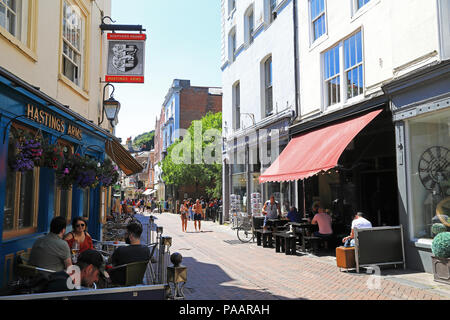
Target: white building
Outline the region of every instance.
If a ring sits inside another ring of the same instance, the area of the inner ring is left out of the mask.
[[[266,140],[267,130],[278,129],[280,133],[280,150],[288,143],[288,127],[295,114],[296,107],[295,78],[293,1],[288,0],[280,1],[222,0],[222,60],[223,82],[223,133],[227,146],[224,152],[223,193],[225,220],[229,210],[229,194],[239,195],[241,200],[241,210],[246,211],[250,203],[250,193],[259,192],[266,198],[269,194],[276,193],[280,201],[283,196],[279,193],[287,193],[289,188],[280,189],[280,183],[259,185],[258,178],[265,167],[261,165],[262,152],[258,158],[251,155],[257,155],[258,139]],[[271,156],[275,159],[278,152],[273,151]]]

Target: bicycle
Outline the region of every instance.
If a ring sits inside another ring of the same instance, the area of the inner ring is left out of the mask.
[[[239,224],[237,228],[236,227],[237,232],[237,236],[240,241],[244,243],[247,243],[255,240],[255,235],[253,226],[253,222],[252,218],[247,216],[248,217],[241,217],[241,219],[239,219]]]

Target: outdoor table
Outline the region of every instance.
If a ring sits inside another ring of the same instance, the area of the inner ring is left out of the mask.
[[[120,241],[101,241],[97,242],[101,245],[102,250],[104,250],[109,254],[110,254],[117,248],[123,246],[127,246],[129,245],[124,242]]]
[[[301,233],[302,243],[301,248],[302,252],[306,252],[306,238],[309,237],[307,233],[307,230],[311,230],[315,225],[309,223],[305,223],[289,222],[289,224],[300,229],[301,229]]]
[[[278,229],[283,229],[283,228],[289,221],[285,219],[267,219],[268,224],[266,225],[272,227],[273,231],[274,232],[281,231]]]
[[[262,245],[265,248],[270,247],[268,248],[272,248],[273,246],[273,242],[272,231],[261,229],[263,230],[256,230],[257,241],[257,245],[260,246]]]
[[[296,241],[297,237],[294,233],[288,232],[278,232],[273,234],[275,237],[276,252],[283,252],[287,255],[295,255],[296,253]]]

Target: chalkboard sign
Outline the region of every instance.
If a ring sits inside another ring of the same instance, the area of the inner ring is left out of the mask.
[[[359,273],[359,267],[364,266],[376,265],[401,264],[405,265],[404,253],[403,234],[402,226],[397,226],[395,227],[381,227],[365,229],[355,229],[355,250],[357,270]]]

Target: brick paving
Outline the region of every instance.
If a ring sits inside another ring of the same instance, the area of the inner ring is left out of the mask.
[[[293,299],[328,300],[450,300],[450,293],[436,290],[430,286],[410,285],[386,276],[374,277],[364,273],[342,272],[336,267],[335,260],[331,257],[319,257],[308,255],[287,256],[283,253],[276,253],[274,249],[258,247],[255,243],[244,244],[239,242],[234,231],[227,226],[222,226],[209,222],[202,222],[202,233],[195,233],[193,222],[188,222],[188,233],[181,232],[181,223],[178,215],[165,213],[161,215],[156,214],[156,223],[164,227],[164,235],[173,237],[173,244],[169,251],[182,253],[184,265],[188,266],[188,281],[185,287],[186,300],[282,300]]]

